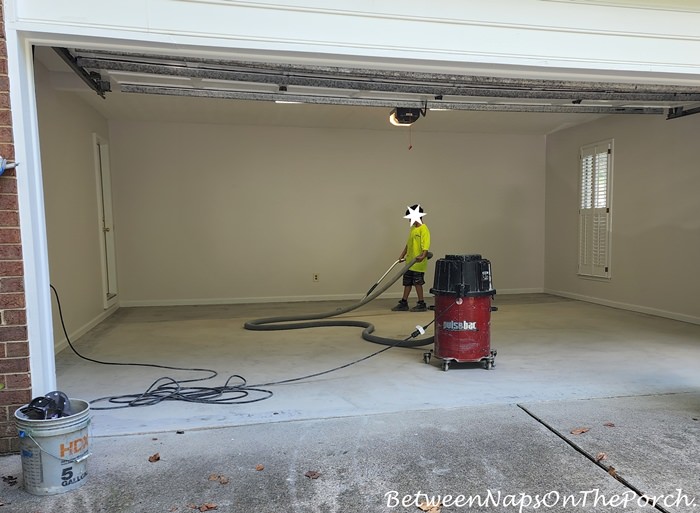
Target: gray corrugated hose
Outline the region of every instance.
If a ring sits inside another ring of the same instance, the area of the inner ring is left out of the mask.
[[[398,340],[381,337],[372,334],[376,328],[369,322],[354,320],[323,320],[350,312],[370,302],[378,297],[392,285],[416,262],[415,258],[406,263],[404,267],[384,285],[377,287],[387,273],[374,285],[363,299],[356,303],[330,312],[295,316],[285,316],[262,318],[249,321],[244,324],[244,329],[261,331],[299,329],[315,327],[343,326],[358,327],[363,327],[362,338],[374,343],[399,347],[418,347],[432,344],[434,340],[433,336],[427,338],[411,340]],[[396,266],[397,261],[392,267]]]

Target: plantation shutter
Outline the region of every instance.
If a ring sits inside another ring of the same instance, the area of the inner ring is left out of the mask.
[[[579,254],[578,273],[582,275],[610,278],[610,244],[611,218],[610,203],[612,160],[612,140],[594,145],[583,147],[580,154],[580,185],[579,208]]]

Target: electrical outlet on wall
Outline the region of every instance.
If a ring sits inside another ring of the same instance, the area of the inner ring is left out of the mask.
[[[318,282],[320,277],[319,278],[319,273],[314,273],[313,276],[313,280],[314,282]]]

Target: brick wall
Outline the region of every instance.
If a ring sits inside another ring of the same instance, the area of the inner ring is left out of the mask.
[[[31,399],[31,390],[25,306],[22,249],[20,234],[16,175],[14,169],[7,170],[0,178],[0,387],[0,455],[18,451],[18,440],[14,420],[14,412],[18,406],[28,403]],[[0,156],[14,162],[14,144],[9,95],[9,83],[7,71],[7,57],[3,5],[0,1]]]

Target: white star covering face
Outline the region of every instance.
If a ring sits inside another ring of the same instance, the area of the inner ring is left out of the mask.
[[[427,213],[420,212],[421,207],[419,203],[414,210],[409,206],[407,208],[409,213],[403,217],[409,219],[411,227],[415,222],[417,222],[422,225],[423,223],[421,218]]]

